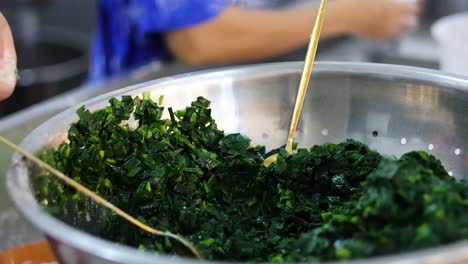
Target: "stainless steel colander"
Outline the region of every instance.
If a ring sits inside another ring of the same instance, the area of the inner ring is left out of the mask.
[[[390,65],[334,63],[318,63],[314,71],[296,139],[302,147],[329,142],[339,142],[349,138],[360,140],[384,154],[397,156],[411,150],[425,150],[441,159],[446,168],[456,177],[468,178],[468,78],[445,74],[437,71]],[[213,114],[221,128],[228,132],[240,132],[249,136],[255,144],[261,144],[271,148],[281,146],[286,139],[295,96],[303,63],[294,62],[241,67],[222,70],[201,72],[166,78],[133,86],[100,96],[84,103],[90,110],[105,107],[110,96],[139,95],[145,91],[151,91],[154,98],[165,95],[165,105],[183,108],[198,96],[204,96],[212,101]],[[109,263],[141,264],[171,261],[175,263],[188,263],[194,260],[142,252],[132,248],[101,239],[70,225],[66,224],[43,211],[34,198],[34,174],[26,162],[16,153],[12,159],[7,175],[7,188],[18,210],[49,238],[56,255],[63,264],[74,263],[86,264]],[[468,240],[453,244],[411,253],[356,261],[358,263],[457,263],[468,260]],[[56,146],[65,140],[68,126],[78,118],[75,114],[77,106],[54,117],[33,131],[20,145],[31,152]]]

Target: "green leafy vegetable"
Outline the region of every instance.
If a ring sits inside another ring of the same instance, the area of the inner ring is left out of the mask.
[[[112,98],[108,107],[93,113],[82,107],[78,111],[79,121],[70,127],[68,141],[57,148],[40,153],[42,159],[149,225],[181,235],[193,242],[207,259],[262,262],[267,261],[277,262],[349,259],[395,253],[448,243],[468,237],[468,187],[466,183],[450,177],[437,159],[424,152],[411,152],[398,159],[385,158],[361,143],[351,140],[338,144],[326,144],[308,149],[298,149],[296,154],[290,155],[282,148],[266,153],[264,147],[251,145],[250,139],[240,134],[225,135],[217,126],[211,115],[210,102],[201,96],[184,110],[168,109],[168,119],[163,118],[162,97],[155,103],[147,92],[142,99],[125,96],[120,100]],[[47,210],[64,220],[108,239],[140,248],[173,254],[186,254],[183,249],[163,238],[151,236],[137,229],[112,213],[101,210],[74,191],[44,172],[39,178],[37,196]],[[266,168],[262,161],[272,153],[278,153],[277,162]],[[133,126],[130,120],[133,115],[138,125]],[[79,219],[87,219],[88,225],[82,225]]]

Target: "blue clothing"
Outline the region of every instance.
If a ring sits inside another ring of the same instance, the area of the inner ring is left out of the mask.
[[[155,60],[167,60],[171,58],[162,38],[162,33],[181,28],[192,26],[210,20],[218,15],[227,7],[226,0],[98,0],[97,25],[91,53],[90,81],[95,81],[128,72]]]

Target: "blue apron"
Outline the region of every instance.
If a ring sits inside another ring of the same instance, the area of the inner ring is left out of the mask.
[[[97,81],[127,73],[153,61],[163,61],[172,59],[171,55],[164,43],[161,33],[191,26],[208,21],[218,15],[226,8],[231,5],[262,9],[278,6],[283,2],[292,0],[98,0],[97,17],[97,25],[91,53],[90,81]]]

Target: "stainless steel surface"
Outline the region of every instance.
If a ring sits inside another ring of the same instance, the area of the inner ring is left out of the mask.
[[[468,107],[468,79],[452,75],[448,76],[436,71],[388,65],[333,63],[320,63],[316,66],[308,96],[304,106],[302,120],[298,127],[297,140],[305,147],[326,142],[337,142],[349,138],[355,138],[384,153],[398,155],[409,150],[424,149],[439,157],[450,171],[459,177],[468,178],[468,118],[466,114]],[[226,132],[241,132],[251,137],[255,144],[262,144],[273,148],[285,140],[302,65],[301,63],[281,63],[237,68],[219,71],[210,71],[166,78],[133,86],[97,97],[85,103],[88,108],[97,109],[105,106],[109,97],[126,94],[139,95],[144,91],[152,91],[152,96],[165,95],[165,104],[181,108],[200,95],[212,100],[213,113],[219,124]],[[7,187],[16,207],[33,224],[48,236],[61,263],[93,263],[156,263],[167,261],[190,263],[187,259],[146,253],[94,237],[67,225],[42,211],[31,193],[30,170],[19,155],[14,155],[7,174]],[[468,261],[468,241],[463,241],[450,245],[414,253],[355,262],[362,263],[442,263],[454,263],[461,260]],[[68,126],[77,119],[74,113],[76,106],[48,120],[23,140],[20,146],[32,152],[48,147],[56,146],[65,139]],[[379,133],[377,137],[372,135],[375,130]]]

